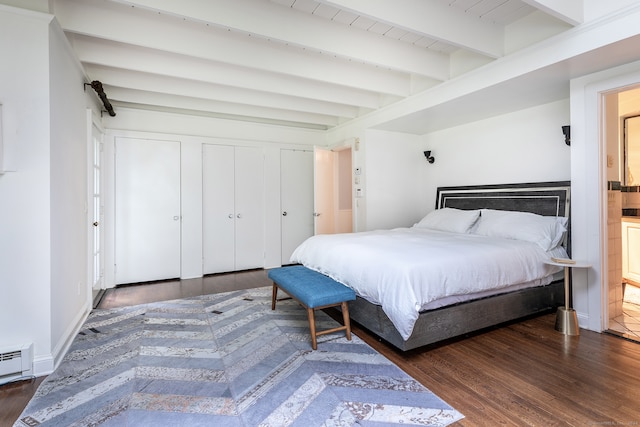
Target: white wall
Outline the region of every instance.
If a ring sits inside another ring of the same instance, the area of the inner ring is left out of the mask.
[[[50,249],[51,253],[51,332],[53,356],[57,364],[78,328],[90,310],[90,290],[93,283],[88,283],[87,247],[90,228],[88,213],[88,154],[86,102],[93,96],[92,89],[84,90],[84,74],[56,20],[50,26],[49,38],[50,78],[50,213],[51,235]]]
[[[625,159],[624,155],[625,151],[624,124],[623,118],[640,115],[640,88],[636,87],[617,93],[607,94],[606,112],[607,116],[607,126],[605,130],[607,134],[607,154],[614,156],[614,161],[612,167],[607,166],[607,172],[608,180],[618,180],[625,184]]]
[[[355,133],[360,132],[360,150],[354,152],[354,167],[362,167],[362,173],[364,197],[356,200],[355,212],[359,226],[357,231],[410,226],[435,208],[437,186],[514,183],[569,180],[571,175],[570,166],[570,147],[565,144],[561,126],[569,124],[569,100],[563,100],[420,136],[386,131],[352,129]],[[431,150],[435,160],[434,164],[428,164],[422,152],[426,150]]]
[[[422,198],[421,190],[420,173],[426,162],[419,144],[420,136],[384,131],[368,130],[365,134],[365,140],[361,144],[364,154],[364,160],[360,162],[365,184],[363,188],[365,197],[356,200],[358,205],[364,204],[363,216],[360,221],[361,226],[359,231],[411,226],[420,219],[420,205],[417,201]]]
[[[82,75],[69,51],[61,31],[51,16],[0,5],[0,52],[7,67],[0,67],[0,101],[3,105],[4,138],[9,171],[0,176],[0,200],[4,201],[0,213],[0,346],[7,349],[19,344],[34,342],[34,374],[41,375],[51,372],[87,310],[87,281],[86,150],[85,108],[89,101],[85,98]]]
[[[192,116],[181,114],[137,110],[125,108],[116,108],[116,117],[105,117],[103,121],[104,127],[112,130],[142,132],[157,134],[180,135],[199,137],[210,137],[228,140],[249,141],[259,141],[263,143],[290,144],[313,146],[314,145],[326,145],[326,139],[325,132],[318,130],[288,127],[201,116]]]
[[[0,175],[0,198],[2,205],[0,212],[0,294],[0,347],[33,342],[36,356],[46,358],[51,352],[50,261],[50,208],[49,117],[48,34],[49,18],[42,15],[0,6],[0,51],[3,63],[13,65],[0,67],[0,101],[3,105],[4,142],[7,153],[12,159],[10,168],[15,171]]]
[[[485,184],[499,184],[529,182],[569,180],[571,175],[570,166],[570,147],[565,144],[561,126],[569,124],[569,100],[563,100],[428,134],[423,137],[420,150],[431,150],[436,162],[421,168],[420,180],[425,186],[420,208],[423,214],[435,209],[437,186],[445,186]]]

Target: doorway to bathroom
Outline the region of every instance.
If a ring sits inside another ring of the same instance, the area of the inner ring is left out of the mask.
[[[343,146],[329,149],[314,147],[314,207],[315,227],[314,234],[349,233],[353,231],[353,201],[354,195],[352,181],[352,150],[350,146]]]
[[[608,222],[608,278],[609,286],[608,303],[609,319],[607,332],[640,342],[640,87],[606,95],[607,180]]]

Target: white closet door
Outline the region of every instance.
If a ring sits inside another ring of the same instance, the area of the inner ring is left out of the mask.
[[[204,144],[203,149],[203,273],[208,274],[235,270],[235,208],[234,195],[235,191],[234,174],[234,147]]]
[[[289,264],[291,255],[297,246],[314,233],[314,219],[313,215],[314,197],[313,178],[314,156],[312,151],[292,150],[282,149],[281,154],[281,209],[282,257],[280,262],[284,265]]]
[[[116,149],[115,162],[115,251],[116,267],[115,280],[116,284],[122,284],[158,280],[179,277],[181,269],[180,172],[180,143],[173,141],[162,141],[122,138],[117,138],[115,145]]]
[[[264,267],[264,237],[265,233],[264,228],[265,217],[264,210],[264,154],[262,149],[249,147],[235,147],[235,205],[236,217],[235,240],[236,270]]]

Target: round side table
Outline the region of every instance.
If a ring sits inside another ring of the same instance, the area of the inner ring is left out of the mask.
[[[566,262],[560,262],[550,259],[545,261],[546,264],[564,267],[564,281],[565,303],[565,307],[558,307],[556,318],[555,329],[563,334],[575,336],[579,335],[579,328],[576,311],[572,307],[571,297],[572,295],[570,275],[572,268],[588,268],[592,266],[585,262],[566,259]]]

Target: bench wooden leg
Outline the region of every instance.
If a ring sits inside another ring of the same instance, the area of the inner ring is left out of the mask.
[[[312,308],[307,308],[309,324],[310,326],[310,330],[312,341],[312,349],[315,350],[317,349],[317,338],[316,333],[315,314],[315,310]]]
[[[272,310],[275,310],[276,302],[277,298],[277,294],[278,288],[275,282],[273,283],[272,296]]]
[[[350,321],[348,307],[348,302],[342,302],[341,305],[343,316],[343,321],[344,325],[335,328],[324,330],[318,332],[316,328],[315,309],[321,309],[338,305],[338,304],[313,308],[308,308],[305,304],[300,303],[307,311],[311,338],[312,342],[312,349],[317,351],[317,336],[331,333],[344,330],[345,331],[347,340],[351,340],[351,334]],[[279,286],[273,281],[272,294],[272,310],[275,310],[276,306],[278,290]],[[286,297],[281,299],[291,299],[291,297]]]
[[[350,320],[348,307],[348,303],[346,301],[341,303],[341,306],[343,317],[344,326],[347,328],[345,330],[346,334],[347,340],[351,340],[351,335]]]

